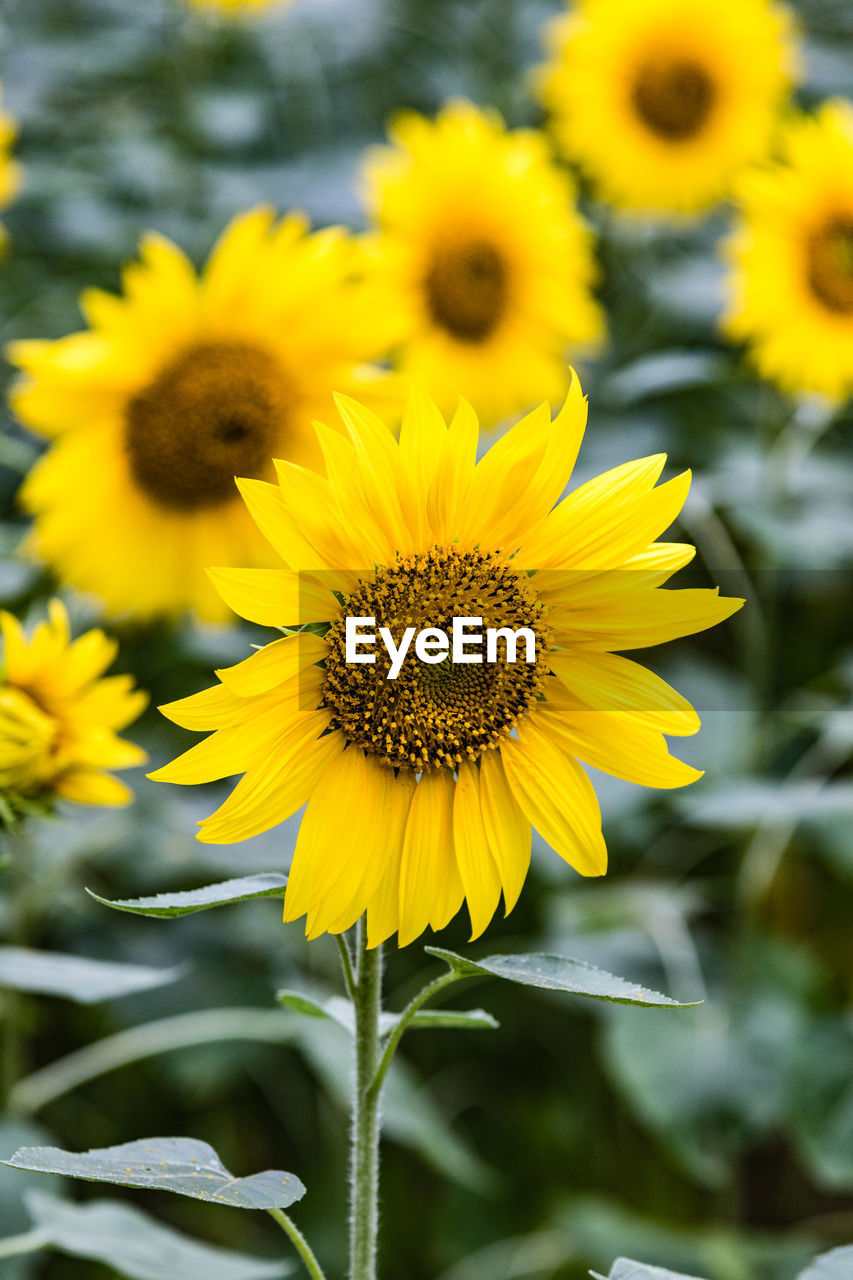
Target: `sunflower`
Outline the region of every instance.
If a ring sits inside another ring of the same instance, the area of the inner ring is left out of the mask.
[[[227,844],[271,828],[305,805],[285,898],[285,920],[306,916],[308,936],[346,930],[365,912],[371,947],[397,931],[400,945],[446,925],[467,899],[474,937],[485,929],[502,895],[508,912],[517,900],[529,865],[532,824],[559,855],[585,876],[605,872],[606,852],[595,793],[579,761],[648,787],[676,787],[701,775],[669,755],[663,734],[692,735],[700,725],[691,705],[657,676],[613,650],[640,648],[702,630],[730,616],[742,603],[707,589],[662,591],[662,584],[694,555],[692,546],[654,541],[672,523],[686,497],[689,473],[654,487],[666,459],[661,455],[620,466],[561,498],[583,435],[586,405],[576,379],[555,422],[545,404],[520,421],[476,463],[478,419],[463,401],[448,427],[431,400],[414,391],[397,442],[378,418],[351,399],[338,400],[348,437],[317,425],[328,468],[325,478],[287,462],[277,464],[279,484],[242,480],[240,488],[259,526],[290,568],[212,571],[223,597],[242,615],[262,625],[307,624],[309,629],[286,634],[219,675],[220,684],[160,709],[182,727],[215,732],[151,777],[186,784],[245,774],[221,808],[201,823],[200,840]],[[398,647],[409,627],[428,631],[392,681],[389,657],[379,644],[354,659],[346,640],[352,623],[383,627]],[[439,635],[455,618],[494,631],[495,662],[442,653]]]
[[[0,676],[0,797],[14,809],[19,800],[32,801],[58,797],[90,805],[127,805],[134,794],[106,770],[144,764],[147,753],[116,734],[134,720],[147,704],[147,694],[135,689],[130,675],[101,676],[116,656],[117,644],[100,630],[92,630],[71,641],[67,613],[60,600],[49,601],[49,619],[37,624],[29,641],[15,616],[0,610],[0,631],[5,645]]]
[[[389,132],[393,146],[373,148],[364,166],[365,203],[378,229],[367,241],[371,258],[370,278],[385,292],[385,307],[395,317],[398,364],[448,411],[462,392],[489,422],[535,403],[542,396],[562,399],[569,383],[565,346],[586,347],[600,339],[603,329],[601,312],[590,291],[596,277],[590,233],[576,210],[572,181],[553,164],[543,135],[527,130],[508,132],[499,116],[464,102],[453,102],[433,122],[411,112],[399,117]]]
[[[200,11],[209,12],[215,12],[228,17],[238,17],[242,15],[252,15],[257,14],[292,3],[292,0],[186,0],[190,7]]]
[[[238,496],[234,475],[271,476],[273,454],[308,467],[322,462],[310,420],[329,411],[333,387],[382,394],[385,376],[359,362],[379,352],[385,339],[353,280],[354,242],[339,228],[309,234],[304,219],[293,215],[276,224],[271,210],[260,208],[236,218],[221,237],[200,279],[179,249],[157,234],[144,238],[140,262],[125,269],[123,297],[89,289],[81,300],[90,329],[56,341],[13,342],[9,358],[25,372],[11,398],[20,420],[55,441],[27,479],[21,498],[37,519],[30,549],[50,563],[65,581],[102,599],[111,613],[146,617],[192,609],[211,621],[230,617],[204,572],[210,563],[266,563],[270,554]]]
[[[788,11],[765,0],[584,0],[547,29],[551,60],[539,71],[538,86],[562,148],[584,168],[605,199],[622,208],[655,212],[693,213],[727,196],[736,173],[767,153],[779,109],[791,87],[795,69],[794,27]]]
[[[21,174],[20,167],[10,156],[10,150],[17,134],[17,129],[13,120],[8,114],[0,109],[0,208],[3,208],[13,200],[20,186]],[[0,251],[4,247],[6,239],[5,229],[0,224]]]
[[[816,392],[840,400],[853,393],[853,106],[839,99],[823,105],[816,117],[794,117],[784,135],[782,159],[746,176],[741,183],[737,224],[724,250],[730,264],[730,301],[723,328],[732,340],[749,342],[759,371],[791,392]]]

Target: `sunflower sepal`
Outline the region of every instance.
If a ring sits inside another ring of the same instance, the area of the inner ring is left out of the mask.
[[[496,955],[474,960],[440,948],[426,947],[425,952],[445,962],[453,975],[459,979],[480,976],[497,977],[527,986],[587,997],[608,1002],[653,1008],[692,1008],[702,1004],[702,1000],[682,1002],[644,987],[583,961],[543,953]]]

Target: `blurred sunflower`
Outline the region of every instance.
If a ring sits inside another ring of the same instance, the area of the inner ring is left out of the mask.
[[[538,85],[561,147],[585,169],[607,201],[624,209],[692,214],[727,196],[736,173],[766,154],[781,105],[790,89],[796,64],[793,23],[787,10],[764,0],[584,0],[547,29],[552,60],[539,70]]]
[[[126,805],[133,800],[133,792],[105,770],[126,768],[146,762],[146,752],[116,735],[139,715],[147,703],[147,694],[134,688],[132,675],[101,676],[115,658],[118,644],[99,630],[90,631],[71,642],[67,612],[59,600],[49,602],[49,619],[37,624],[29,641],[16,618],[4,611],[0,612],[0,632],[5,643],[0,678],[0,797],[14,809],[19,800],[41,800],[58,797],[89,805]]]
[[[274,8],[281,8],[292,3],[292,0],[186,0],[190,7],[200,11],[209,12],[214,12],[227,16],[237,17],[243,15],[258,14]]]
[[[489,423],[544,398],[563,398],[568,385],[566,345],[579,348],[595,343],[603,333],[602,314],[591,292],[596,275],[590,233],[576,210],[571,180],[552,163],[543,135],[529,130],[508,132],[499,116],[462,101],[447,105],[434,122],[410,112],[398,118],[389,132],[393,147],[373,148],[363,169],[367,207],[379,230],[368,242],[372,259],[371,279],[385,295],[384,307],[395,320],[399,365],[448,411],[462,392]]]
[[[21,178],[21,167],[10,157],[10,151],[17,134],[17,129],[13,119],[0,108],[0,208],[3,208],[13,200],[19,189]],[[0,252],[6,243],[6,231],[0,223]],[[2,91],[0,87],[0,100],[2,97]]]
[[[476,464],[478,421],[464,401],[448,427],[431,401],[413,392],[398,443],[379,419],[350,399],[338,403],[350,439],[317,424],[328,470],[325,478],[287,462],[278,464],[278,486],[253,479],[240,482],[248,508],[285,563],[303,569],[213,571],[218,587],[234,609],[261,625],[314,624],[314,629],[284,636],[219,675],[221,684],[160,709],[184,727],[216,732],[151,777],[190,785],[244,773],[232,794],[201,826],[200,840],[227,844],[271,828],[306,804],[285,898],[285,920],[307,915],[308,936],[346,930],[366,911],[370,946],[398,931],[400,946],[447,923],[467,899],[475,937],[488,925],[503,891],[507,912],[515,905],[530,862],[530,825],[582,875],[602,875],[607,860],[595,792],[578,760],[641,785],[675,788],[701,775],[669,755],[663,734],[692,735],[700,724],[691,706],[659,677],[612,651],[647,646],[702,630],[730,616],[742,603],[709,589],[669,591],[659,589],[694,554],[691,546],[655,542],[681,510],[689,473],[654,488],[665,461],[663,454],[621,466],[580,487],[560,502],[583,435],[587,409],[576,379],[554,423],[545,404],[519,422]],[[379,643],[373,662],[346,663],[345,618],[374,619],[400,643],[404,627],[449,629],[455,617],[532,633],[536,658],[515,663],[505,648],[489,665],[436,657],[409,659],[393,682]]]
[[[37,521],[29,546],[72,585],[102,598],[110,612],[146,617],[192,609],[211,621],[230,616],[205,575],[209,563],[267,563],[270,554],[239,498],[233,477],[271,475],[273,454],[307,466],[322,465],[310,420],[330,409],[332,388],[381,392],[385,377],[359,363],[380,351],[384,341],[352,280],[353,242],[340,228],[309,234],[304,219],[293,215],[276,224],[271,210],[261,208],[236,218],[222,235],[200,279],[179,249],[157,234],[144,238],[141,262],[124,270],[124,297],[89,289],[81,303],[91,329],[56,341],[13,342],[8,356],[26,374],[11,394],[11,404],[23,423],[56,440],[25,481],[21,498]]]
[[[847,101],[826,102],[816,117],[797,117],[790,122],[784,138],[782,159],[746,176],[741,184],[738,220],[724,251],[732,267],[729,281],[731,300],[723,325],[730,339],[749,342],[759,371],[791,392],[806,391],[844,399],[853,392],[853,108]]]

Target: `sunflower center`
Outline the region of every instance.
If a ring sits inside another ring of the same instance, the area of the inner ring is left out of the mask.
[[[462,342],[477,343],[487,339],[499,323],[505,310],[508,288],[506,263],[494,246],[484,241],[473,241],[469,243],[443,247],[435,252],[425,278],[425,293],[428,310],[434,323]]]
[[[810,237],[807,252],[807,266],[808,282],[813,294],[822,305],[833,312],[842,315],[853,315],[853,217],[847,215],[834,218]]]
[[[542,622],[544,611],[526,576],[518,573],[497,554],[437,547],[377,569],[346,601],[341,618],[334,623],[326,637],[329,647],[323,705],[329,708],[333,723],[351,742],[393,766],[419,770],[442,767],[453,768],[465,759],[476,760],[486,750],[496,747],[538,695],[542,686],[544,657],[548,648],[547,629]],[[375,664],[346,663],[345,617],[374,617],[376,628],[387,627],[398,647],[407,628],[452,630],[454,618],[482,618],[485,628],[531,629],[535,638],[536,661],[525,662],[525,647],[521,643],[513,661],[504,639],[497,640],[497,660],[474,662],[454,662],[450,651],[434,664],[421,661],[410,649],[395,679],[388,679],[391,658],[380,643],[375,648]]]
[[[632,87],[631,98],[636,112],[651,131],[667,142],[682,142],[695,136],[702,129],[711,113],[717,95],[714,83],[704,68],[695,62],[686,59],[670,62],[649,61],[641,66]]]
[[[162,370],[152,383],[129,402],[126,413],[125,444],[133,478],[157,504],[176,511],[189,512],[215,507],[237,497],[234,476],[261,476],[268,468],[292,401],[290,390],[273,356],[251,345],[233,342],[210,342],[193,345]]]

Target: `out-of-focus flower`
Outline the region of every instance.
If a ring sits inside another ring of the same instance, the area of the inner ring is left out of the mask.
[[[741,184],[738,220],[724,251],[731,265],[730,284],[731,301],[723,324],[730,339],[748,342],[760,373],[791,392],[806,391],[844,399],[853,392],[853,108],[845,100],[826,103],[815,117],[794,117],[785,132],[782,158],[746,176]]]
[[[448,412],[464,394],[487,423],[545,399],[562,399],[568,386],[566,345],[576,350],[597,341],[603,332],[602,315],[591,291],[595,276],[591,234],[576,210],[572,182],[552,163],[544,136],[529,130],[508,132],[499,116],[460,101],[447,105],[434,122],[410,112],[397,119],[389,132],[394,146],[372,149],[364,166],[367,207],[379,230],[369,244],[372,258],[371,280],[386,294],[386,309],[395,319],[399,365]]]
[[[132,675],[101,676],[116,656],[117,644],[100,630],[92,630],[71,641],[67,614],[60,600],[49,602],[49,620],[37,624],[29,640],[15,616],[0,611],[0,626],[4,643],[0,684],[0,794],[13,810],[19,801],[49,801],[56,797],[92,805],[126,805],[133,800],[133,792],[105,770],[126,768],[146,762],[146,752],[118,736],[118,732],[136,719],[147,703],[147,694],[135,688]]]
[[[216,13],[230,17],[259,14],[277,8],[281,8],[292,3],[292,0],[186,0],[190,7],[199,11]]]
[[[653,212],[694,213],[729,195],[733,179],[745,166],[766,156],[779,113],[795,73],[795,39],[789,11],[767,0],[582,0],[547,29],[552,60],[539,71],[538,84],[561,147],[586,170],[603,198],[624,209]]]
[[[21,180],[21,169],[17,162],[10,157],[10,150],[17,134],[17,129],[13,119],[0,108],[0,210],[13,200],[19,189]],[[0,252],[5,245],[6,239],[5,230],[0,223]],[[2,98],[2,89],[0,89],[0,98]]]
[[[12,406],[24,423],[55,440],[22,487],[23,504],[38,517],[29,550],[47,560],[66,581],[101,598],[111,613],[145,617],[191,609],[210,621],[230,616],[210,584],[205,570],[211,563],[266,563],[270,554],[240,500],[233,477],[271,475],[273,455],[309,466],[323,466],[310,420],[329,411],[333,388],[383,395],[388,380],[374,368],[360,364],[383,347],[378,318],[352,281],[354,245],[345,232],[334,228],[309,235],[304,218],[291,215],[276,225],[272,211],[262,208],[236,218],[222,236],[200,278],[178,248],[158,235],[144,238],[141,262],[125,269],[123,297],[90,289],[81,302],[90,330],[55,341],[13,342],[9,358],[26,373],[11,394]]]
[[[248,508],[290,569],[215,572],[217,584],[232,607],[260,625],[315,624],[313,629],[281,637],[238,665],[219,672],[221,684],[161,709],[185,728],[216,731],[152,777],[185,785],[245,774],[218,811],[200,824],[202,841],[230,843],[271,828],[306,804],[284,902],[287,921],[306,915],[308,935],[347,930],[366,910],[370,946],[397,932],[403,946],[429,926],[440,930],[467,900],[475,937],[485,929],[503,893],[507,911],[518,898],[529,865],[531,827],[584,876],[604,873],[606,854],[595,792],[579,761],[642,785],[673,788],[696,780],[698,772],[670,756],[663,734],[690,735],[700,727],[697,715],[681,696],[643,666],[614,654],[701,631],[730,616],[743,603],[707,589],[670,591],[661,586],[694,555],[692,546],[655,541],[678,514],[688,490],[689,472],[655,488],[664,455],[623,465],[585,484],[560,501],[582,439],[587,409],[576,379],[564,409],[552,423],[547,404],[520,421],[476,463],[478,421],[464,401],[448,428],[432,402],[414,393],[397,442],[380,420],[350,399],[338,404],[350,438],[318,425],[318,434],[334,460],[325,479],[289,463],[280,464],[278,486],[253,480],[240,483]],[[387,628],[396,648],[408,629],[453,629],[453,619],[519,634],[516,655],[495,635],[494,661],[462,655],[420,635],[394,677],[377,628]],[[371,628],[375,642],[354,661],[347,644],[347,617]]]

